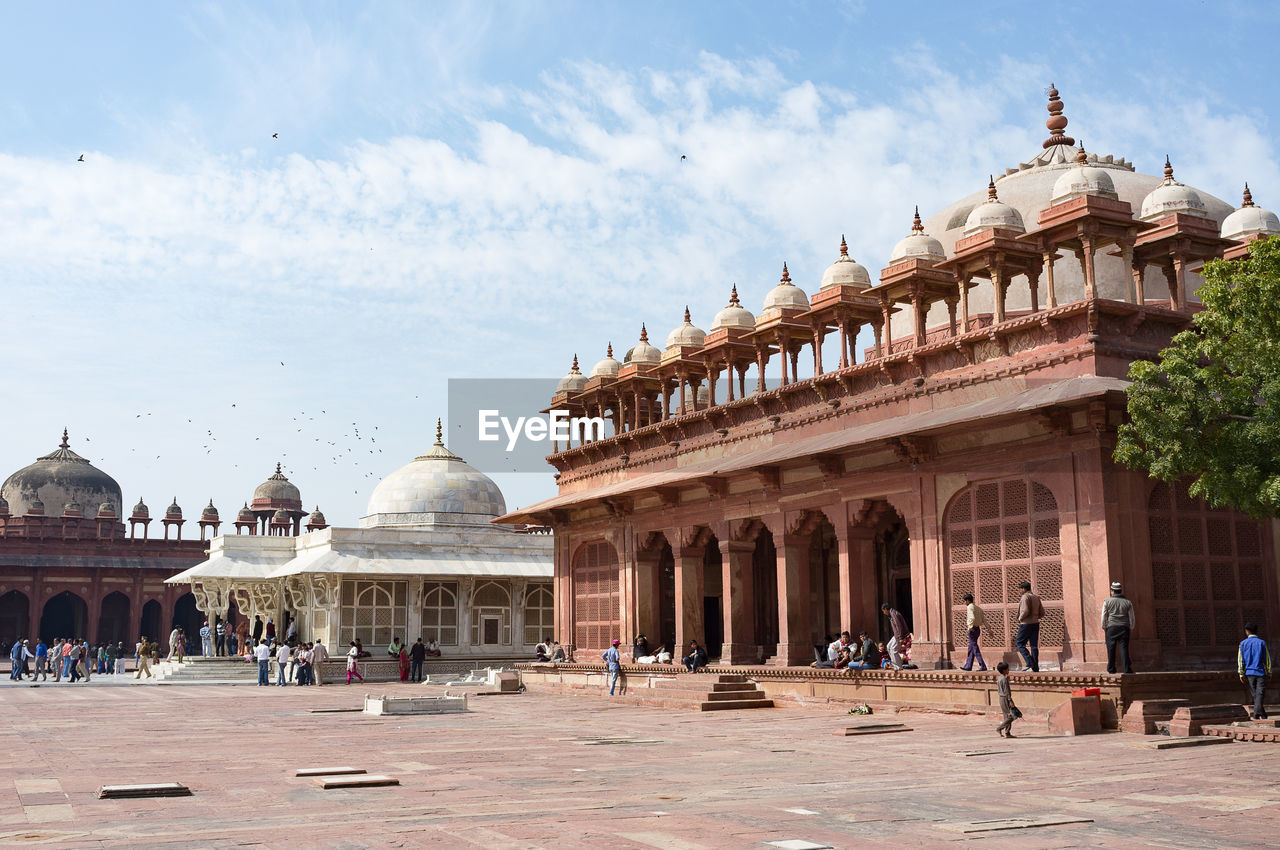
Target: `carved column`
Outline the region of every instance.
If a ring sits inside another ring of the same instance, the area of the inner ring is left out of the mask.
[[[1145,263],[1140,262],[1131,264],[1132,287],[1135,294],[1135,303],[1140,306],[1145,305]]]
[[[970,330],[969,315],[969,304],[968,295],[970,280],[970,276],[966,274],[959,277],[959,282],[960,326],[961,335],[966,333]]]
[[[809,619],[809,556],[810,535],[784,533],[775,537],[777,563],[779,640],[776,651],[777,662],[787,666],[805,666],[812,660],[813,651],[810,641],[812,625]]]
[[[1004,270],[997,263],[989,270],[993,288],[993,324],[1001,324],[1005,319],[1005,300],[1006,278]]]
[[[1132,269],[1133,245],[1131,242],[1121,242],[1119,247],[1122,262],[1124,269]],[[1125,300],[1131,303],[1140,304],[1137,298],[1137,294],[1135,286],[1136,281],[1131,277],[1126,281]]]
[[[722,558],[722,601],[724,628],[724,641],[722,651],[722,664],[754,664],[757,660],[757,643],[754,629],[753,564],[754,541],[736,541],[722,538],[719,542]]]
[[[687,652],[689,640],[698,640],[701,644],[705,642],[703,631],[703,604],[704,590],[703,571],[705,545],[682,545],[674,554],[676,628],[675,641],[680,653]],[[677,533],[668,533],[668,540],[681,541]]]
[[[1056,251],[1046,251],[1042,253],[1044,274],[1046,283],[1046,309],[1053,309],[1058,305],[1055,286],[1054,273],[1054,262],[1056,258]]]

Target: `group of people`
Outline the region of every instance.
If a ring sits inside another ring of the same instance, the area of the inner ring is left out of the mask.
[[[399,681],[419,683],[423,681],[423,667],[426,657],[440,657],[442,653],[433,635],[426,644],[421,637],[411,646],[403,645],[396,635],[387,649],[387,654],[398,661]],[[348,684],[352,675],[360,676],[358,669],[349,659],[348,670]]]
[[[258,686],[270,686],[271,661],[276,661],[276,686],[286,686],[292,683],[298,686],[323,685],[322,664],[330,656],[323,642],[276,642],[263,636],[246,656],[246,660],[254,660],[258,666]]]
[[[10,681],[21,681],[25,678],[35,681],[59,681],[66,679],[72,683],[89,680],[91,674],[124,674],[127,655],[123,642],[112,643],[108,642],[93,647],[84,639],[66,639],[58,637],[49,645],[42,638],[32,647],[29,639],[17,639],[9,650],[11,665]]]
[[[887,617],[891,636],[888,642],[879,642],[865,629],[859,631],[856,641],[848,630],[833,638],[829,637],[826,646],[815,646],[815,659],[810,666],[815,668],[844,669],[852,673],[869,669],[918,669],[910,660],[910,649],[913,638],[904,616],[887,602],[882,604],[881,611]]]
[[[551,662],[560,663],[568,660],[568,654],[565,648],[551,637],[547,635],[535,648],[535,662]]]

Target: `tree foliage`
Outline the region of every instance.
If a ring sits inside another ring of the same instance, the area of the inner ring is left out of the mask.
[[[1209,262],[1204,269],[1205,284],[1196,292],[1206,308],[1195,316],[1191,328],[1176,335],[1156,362],[1140,361],[1131,364],[1128,397],[1129,422],[1121,427],[1115,457],[1120,462],[1167,482],[1191,480],[1190,493],[1215,505],[1233,507],[1260,518],[1280,514],[1280,237],[1254,243],[1246,260]]]

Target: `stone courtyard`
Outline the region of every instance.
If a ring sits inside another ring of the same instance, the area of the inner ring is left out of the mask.
[[[596,697],[533,693],[472,697],[467,715],[373,718],[355,712],[365,693],[410,696],[441,689],[397,683],[316,689],[124,684],[99,676],[87,686],[13,685],[0,691],[5,722],[0,741],[7,756],[0,770],[0,846],[131,847],[313,847],[656,848],[941,846],[978,839],[990,847],[1255,847],[1280,831],[1280,747],[1240,743],[1156,751],[1141,745],[1154,739],[1120,733],[1074,738],[1051,737],[1032,719],[1015,725],[1016,740],[999,740],[984,717],[916,713],[863,717],[810,708],[698,713],[648,708]],[[325,791],[295,769],[348,765],[399,779],[399,786]],[[99,800],[101,785],[177,781],[194,793],[184,798]],[[850,725],[905,722],[910,732],[846,737],[836,735]]]

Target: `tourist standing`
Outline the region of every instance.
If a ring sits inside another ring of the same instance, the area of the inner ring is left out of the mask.
[[[614,639],[611,646],[602,654],[602,658],[605,662],[609,680],[609,695],[613,697],[621,671],[619,648],[620,640]]]
[[[227,656],[234,657],[238,654],[237,650],[239,649],[238,638],[236,633],[232,631],[226,635],[226,644]]]
[[[405,682],[409,681],[410,666],[410,660],[408,651],[402,644],[397,658],[398,665],[398,669],[400,681]]]
[[[361,651],[356,642],[352,641],[349,645],[349,649],[347,653],[347,683],[349,686],[353,674],[363,684],[364,680],[358,669],[358,660]]]
[[[328,656],[327,649],[321,640],[313,643],[311,654],[311,664],[312,680],[314,684],[318,686],[323,685],[322,666],[323,662],[327,660]]]
[[[267,641],[264,637],[260,642],[253,650],[253,656],[256,660],[258,665],[258,686],[269,686],[269,668],[271,655],[271,651]]]
[[[1012,700],[1010,680],[1008,676],[1008,664],[1002,661],[997,664],[997,690],[1002,717],[1002,722],[997,728],[998,734],[1002,737],[1013,738],[1011,727],[1014,720],[1021,716],[1021,712],[1017,709]]]
[[[167,658],[171,660],[181,652],[180,647],[181,628],[175,626],[172,630],[169,636],[169,648]]]
[[[966,662],[960,669],[971,672],[975,659],[979,666],[979,671],[986,671],[987,667],[981,653],[979,646],[979,641],[981,630],[985,625],[985,615],[981,608],[977,606],[972,593],[964,593],[963,600],[967,603],[966,614],[966,625],[968,636],[968,650]]]
[[[1021,671],[1039,672],[1039,645],[1040,623],[1044,615],[1044,609],[1040,597],[1032,592],[1030,582],[1025,580],[1018,585],[1024,591],[1019,601],[1018,618],[1018,627],[1016,635],[1015,645],[1025,664]]]
[[[116,646],[115,665],[115,674],[122,675],[126,673],[126,656],[122,641],[119,641]]]
[[[47,681],[48,677],[48,648],[43,639],[39,639],[36,646],[35,655],[35,666],[32,681],[37,681],[42,678]]]
[[[901,649],[908,637],[909,630],[904,617],[897,609],[891,607],[888,602],[883,602],[881,608],[882,612],[888,618],[892,635],[886,647],[889,663],[896,672],[903,669],[905,663],[901,654]]]
[[[90,670],[93,664],[91,650],[87,640],[83,640],[79,647],[80,651],[76,663],[78,669],[81,677],[87,683],[90,679]]]
[[[116,674],[117,646],[108,642],[105,646],[104,650],[105,664],[105,672],[111,674]]]
[[[215,642],[215,654],[223,657],[226,653],[226,635],[227,631],[225,622],[216,617],[216,625],[214,630]]]
[[[21,639],[16,638],[9,651],[9,655],[11,662],[11,673],[10,677],[11,681],[21,681],[22,662],[23,654],[23,644]]]
[[[70,679],[71,674],[71,663],[70,656],[74,640],[73,638],[68,638],[63,645],[60,661],[62,669],[62,677]]]
[[[426,649],[421,638],[418,638],[410,652],[411,667],[410,674],[411,681],[419,683],[422,682],[423,674],[423,666],[426,654]]]
[[[50,650],[50,664],[55,682],[60,682],[62,675],[62,650],[64,641],[60,637],[55,639],[54,643]]]
[[[72,641],[67,657],[68,661],[68,670],[70,682],[75,683],[82,677],[80,671],[81,667],[80,660],[83,648],[79,641]]]
[[[1238,652],[1238,673],[1242,682],[1249,688],[1254,701],[1252,717],[1256,720],[1268,718],[1264,701],[1266,682],[1271,674],[1271,656],[1266,642],[1258,636],[1258,626],[1251,622],[1245,625],[1246,637],[1240,644]]]
[[[1116,656],[1118,651],[1124,674],[1133,673],[1129,649],[1131,632],[1135,624],[1135,612],[1133,604],[1123,595],[1121,582],[1116,581],[1111,583],[1111,595],[1103,604],[1101,614],[1101,622],[1105,635],[1107,654],[1107,672],[1114,675],[1117,671]]]
[[[213,632],[207,619],[199,630],[201,642],[202,655],[208,657],[213,655]]]
[[[287,678],[286,674],[290,659],[291,652],[289,645],[281,642],[276,654],[277,668],[277,686],[283,686],[287,685]]]
[[[270,642],[274,642],[276,635],[276,630],[273,617],[268,616],[265,626],[265,638]]]

